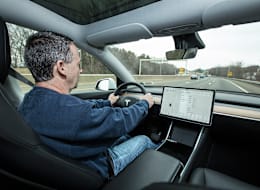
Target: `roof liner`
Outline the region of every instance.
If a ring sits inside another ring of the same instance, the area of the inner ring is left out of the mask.
[[[207,7],[203,13],[202,18],[203,25],[207,27],[211,27],[224,25],[231,24],[240,24],[252,22],[260,20],[260,1],[258,0],[225,0],[227,1],[222,1],[213,3],[211,6]]]
[[[91,24],[91,26],[86,28],[90,29],[92,34],[87,37],[87,41],[92,45],[96,47],[104,46],[107,44],[120,43],[133,41],[150,37],[176,35],[192,33],[210,28],[218,27],[230,24],[238,24],[259,21],[260,17],[259,13],[260,9],[260,0],[217,0],[213,1],[203,0],[190,0],[188,1],[182,0],[181,3],[177,0],[176,1],[170,0],[165,0],[122,14],[115,16],[115,17]],[[119,30],[120,26],[125,26],[123,30]],[[197,6],[189,6],[192,4],[197,4]],[[158,10],[160,10],[160,17],[158,14]],[[143,27],[137,27],[137,25],[141,26]],[[129,30],[126,26],[130,27]]]

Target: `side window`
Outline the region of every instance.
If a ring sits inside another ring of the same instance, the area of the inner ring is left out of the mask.
[[[78,87],[72,91],[72,93],[85,92],[91,91],[95,90],[96,84],[98,80],[106,78],[112,78],[116,81],[116,78],[103,64],[90,54],[83,50],[78,49],[81,57],[81,66],[83,71],[81,74],[79,82]],[[26,67],[24,63],[24,59],[23,57],[26,40],[30,35],[36,32],[36,31],[13,24],[7,23],[9,34],[11,50],[12,67],[18,72],[29,80],[34,83],[34,80],[30,72]],[[28,92],[32,87],[22,82],[18,81],[19,84],[23,92],[24,93]]]
[[[116,82],[116,76],[103,64],[100,61],[90,54],[83,50],[79,50],[81,58],[81,63],[82,73],[81,73],[79,81],[78,86],[76,89],[72,90],[72,93],[84,92],[89,91],[93,91],[95,88],[98,81],[105,78],[111,78],[115,80]]]
[[[14,69],[25,77],[32,82],[34,82],[29,70],[25,67],[24,62],[23,55],[25,43],[28,36],[36,32],[37,31],[32,30],[16,25],[8,23],[7,22],[7,27],[8,29],[10,42],[11,56],[11,65]],[[28,92],[32,87],[20,81],[18,81],[18,83],[24,93]]]

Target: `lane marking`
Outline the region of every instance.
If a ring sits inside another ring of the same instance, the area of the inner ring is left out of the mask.
[[[224,79],[225,80],[229,82],[241,90],[246,93],[250,93],[248,91],[238,85],[231,81]]]

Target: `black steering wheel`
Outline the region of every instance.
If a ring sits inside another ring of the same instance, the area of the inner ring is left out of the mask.
[[[138,83],[134,82],[127,82],[125,83],[124,83],[118,86],[118,87],[114,92],[114,93],[116,96],[119,95],[119,99],[118,100],[115,104],[115,106],[122,107],[127,107],[135,103],[139,100],[139,98],[131,96],[122,96],[124,92],[128,91],[127,90],[127,86],[135,86],[139,88],[143,94],[146,94],[146,90],[143,86]]]

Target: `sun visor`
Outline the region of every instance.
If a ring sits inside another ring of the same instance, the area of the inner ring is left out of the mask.
[[[142,39],[147,39],[152,37],[153,35],[152,34],[147,27],[141,24],[137,23],[131,23],[133,24],[129,24],[117,27],[112,28],[87,36],[87,41],[89,44],[98,48],[102,48],[107,45],[121,43],[133,41],[136,41]]]

